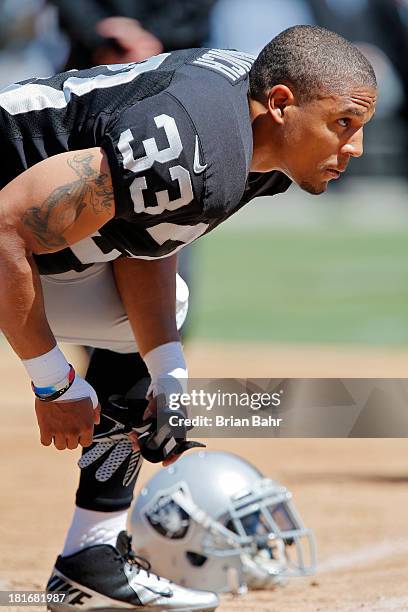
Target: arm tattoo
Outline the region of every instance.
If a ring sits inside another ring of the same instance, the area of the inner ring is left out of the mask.
[[[68,246],[63,233],[70,228],[76,221],[85,207],[90,206],[96,215],[100,214],[113,206],[113,190],[108,175],[99,173],[92,168],[91,163],[93,156],[89,154],[79,154],[66,161],[68,165],[77,175],[78,179],[56,188],[41,205],[31,207],[24,213],[22,221],[25,226],[29,227],[41,245],[53,251],[57,246],[63,248]]]

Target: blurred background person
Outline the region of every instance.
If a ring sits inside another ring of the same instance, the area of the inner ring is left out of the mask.
[[[170,3],[163,0],[52,0],[53,4],[58,7],[61,27],[68,35],[71,43],[71,51],[68,63],[68,67],[85,68],[98,63],[125,63],[131,61],[141,61],[154,54],[185,48],[202,46],[208,36],[208,17],[215,0],[174,0]]]

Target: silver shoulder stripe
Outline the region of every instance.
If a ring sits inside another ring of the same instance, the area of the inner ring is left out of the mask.
[[[154,70],[158,68],[170,54],[166,53],[153,57],[142,63],[120,64],[116,66],[109,66],[108,70],[112,73],[107,75],[101,74],[94,77],[83,77],[71,76],[63,83],[62,90],[58,90],[43,83],[36,82],[22,85],[18,84],[10,86],[0,92],[0,106],[12,115],[17,115],[32,111],[39,111],[49,108],[57,109],[66,107],[70,102],[72,95],[82,96],[94,90],[108,88],[123,84],[129,83],[139,75]]]

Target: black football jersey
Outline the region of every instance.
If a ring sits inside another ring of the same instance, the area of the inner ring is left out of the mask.
[[[99,146],[106,151],[112,176],[115,201],[115,217],[92,236],[56,253],[35,256],[41,274],[54,274],[72,270],[80,271],[97,262],[110,261],[121,256],[149,259],[168,256],[212,229],[257,195],[272,195],[286,190],[292,181],[280,172],[249,174],[252,151],[252,134],[247,96],[249,71],[253,61],[251,56],[237,51],[206,49],[190,49],[158,55],[140,63],[96,67],[88,70],[70,71],[47,78],[33,79],[10,86],[0,92],[0,133],[2,145],[1,187],[27,168],[46,158],[63,152]]]

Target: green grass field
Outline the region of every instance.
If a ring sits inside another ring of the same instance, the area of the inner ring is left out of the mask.
[[[193,317],[191,326],[194,336],[203,338],[315,343],[353,343],[379,345],[408,345],[408,231],[377,232],[340,227],[336,229],[291,230],[249,229],[219,229],[200,241],[196,247],[193,283]]]

